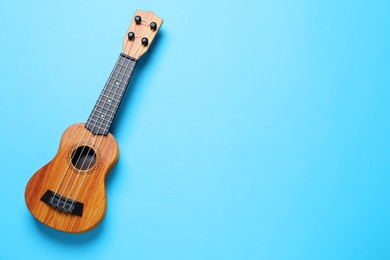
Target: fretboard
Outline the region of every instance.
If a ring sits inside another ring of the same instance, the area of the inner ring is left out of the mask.
[[[124,54],[120,54],[119,58],[100,95],[98,100],[95,105],[85,125],[86,128],[96,135],[107,135],[113,122],[132,75],[136,65],[137,60]]]

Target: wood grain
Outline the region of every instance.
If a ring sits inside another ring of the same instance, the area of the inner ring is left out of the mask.
[[[55,229],[67,232],[76,233],[85,232],[97,226],[104,217],[106,211],[107,203],[105,188],[105,181],[108,174],[117,161],[119,156],[119,152],[117,143],[115,139],[110,133],[106,136],[99,136],[92,135],[81,123],[73,125],[66,129],[62,137],[58,151],[55,157],[47,164],[35,173],[29,181],[25,191],[25,198],[27,206],[36,219],[49,226]],[[83,213],[81,217],[62,212],[53,208],[40,200],[41,196],[49,189],[66,197],[79,201],[84,204]],[[75,147],[86,144],[91,146],[96,150],[97,158],[95,165],[89,169],[84,171],[78,171],[70,162],[70,157]]]
[[[127,31],[123,42],[122,51],[123,53],[136,59],[139,59],[148,49],[160,28],[163,22],[163,20],[150,11],[145,11],[137,10],[134,17],[138,15],[142,18],[142,23],[137,25],[133,19]],[[129,32],[134,32],[136,37],[133,41],[129,40],[127,36]],[[147,37],[149,42],[147,46],[143,46],[141,42],[142,37]],[[157,25],[156,30],[152,31],[150,28],[150,23],[154,21]]]

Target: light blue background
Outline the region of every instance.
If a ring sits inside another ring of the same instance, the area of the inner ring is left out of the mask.
[[[203,0],[165,1],[0,1],[0,11],[1,161],[0,202],[0,259],[82,259],[361,259],[390,259],[390,130],[389,116],[390,80],[390,2],[386,0],[356,1],[323,0],[265,1],[207,1]],[[106,183],[109,202],[106,218],[97,229],[82,235],[65,234],[46,227],[34,220],[24,204],[24,188],[31,175],[55,155],[62,132],[68,125],[86,120],[120,52],[124,34],[136,9],[152,10],[166,20],[150,53],[141,61],[132,82],[133,92],[127,94],[113,132],[120,146],[121,157]]]

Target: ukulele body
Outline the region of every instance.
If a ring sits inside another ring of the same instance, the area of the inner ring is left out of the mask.
[[[148,50],[162,24],[163,20],[150,11],[137,10],[123,40],[122,50],[114,67],[86,123],[75,124],[66,129],[61,139],[58,151],[54,158],[32,176],[27,185],[25,192],[25,199],[28,209],[36,219],[48,226],[61,231],[73,233],[81,233],[92,229],[98,225],[104,217],[107,205],[105,186],[106,177],[117,161],[119,154],[118,145],[110,130],[135,68],[138,61]]]
[[[118,145],[113,135],[109,133],[106,135],[95,135],[85,128],[84,124],[80,123],[71,126],[63,133],[58,151],[54,158],[47,164],[35,173],[28,182],[25,192],[25,199],[28,209],[35,218],[44,224],[58,230],[74,233],[79,233],[87,231],[98,225],[104,217],[106,211],[107,201],[105,189],[105,181],[108,174],[118,160],[119,154]]]

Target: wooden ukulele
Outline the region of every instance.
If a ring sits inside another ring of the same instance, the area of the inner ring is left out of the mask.
[[[105,181],[108,174],[118,160],[119,152],[117,143],[114,137],[109,131],[134,70],[138,60],[148,49],[163,21],[152,12],[148,12],[137,10],[123,42],[123,49],[105,86],[86,123],[80,123],[73,125],[66,129],[62,136],[57,154],[51,161],[35,173],[27,184],[25,192],[25,200],[28,208],[32,215],[41,222],[55,229],[67,232],[78,233],[87,231],[97,226],[104,217],[106,211],[107,201],[105,190]]]

